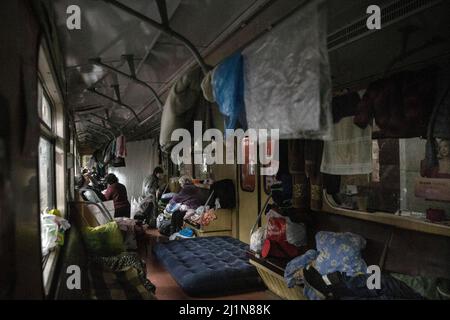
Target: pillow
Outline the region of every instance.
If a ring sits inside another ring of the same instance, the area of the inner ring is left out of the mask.
[[[100,256],[111,256],[119,254],[125,251],[125,247],[122,235],[116,222],[114,221],[95,227],[87,227],[83,229],[83,239],[86,245],[88,252],[93,255]]]
[[[360,236],[349,232],[343,233],[326,232],[322,231],[316,234],[316,246],[319,254],[315,262],[315,268],[323,275],[337,271],[345,273],[349,276],[354,276],[361,273],[367,273],[367,266],[361,255],[361,250],[365,248],[366,244],[366,240]]]

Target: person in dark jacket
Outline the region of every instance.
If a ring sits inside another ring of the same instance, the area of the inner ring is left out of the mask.
[[[130,203],[128,200],[126,187],[120,183],[118,179],[113,173],[107,175],[105,179],[108,186],[104,194],[107,201],[108,200],[113,200],[114,204],[115,212],[114,217],[130,217],[131,207]]]
[[[155,196],[155,200],[159,198],[160,181],[162,180],[164,173],[163,169],[160,167],[156,167],[153,171],[152,175],[149,176],[145,178],[143,185],[143,197],[146,197],[152,194]]]

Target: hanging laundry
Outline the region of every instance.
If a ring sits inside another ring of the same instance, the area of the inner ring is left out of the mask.
[[[332,134],[332,139],[329,141],[324,141],[323,158],[322,156],[321,172],[333,175],[344,175],[367,174],[372,172],[373,163],[372,160],[372,133],[371,126],[367,126],[364,130],[353,124],[353,116],[343,118],[337,123],[333,125]]]
[[[226,59],[215,68],[212,75],[212,81],[213,95],[219,107],[220,112],[225,116],[225,129],[235,129],[239,120],[241,126],[246,127],[246,123],[243,112],[244,112],[243,81],[243,57],[239,51]]]
[[[437,69],[434,67],[429,67],[425,69],[417,71],[404,71],[393,75],[385,79],[378,80],[369,85],[367,90],[358,106],[358,110],[354,120],[355,124],[362,128],[366,128],[374,118],[376,124],[380,130],[378,134],[384,138],[406,138],[426,136],[427,129],[431,114],[436,99],[436,81]]]
[[[161,149],[166,151],[177,142],[170,141],[172,133],[175,129],[182,128],[187,128],[191,126],[198,102],[202,95],[201,83],[203,76],[201,70],[198,68],[181,76],[172,87],[170,90],[163,109],[161,119],[160,141]]]
[[[126,141],[125,137],[124,135],[120,135],[120,136],[116,138],[116,142],[115,155],[117,157],[124,158],[127,156]]]
[[[326,40],[327,31],[326,26],[326,4],[322,1],[310,1],[306,6],[278,25],[243,51],[244,59],[244,91],[246,115],[249,129],[279,129],[280,139],[306,138],[317,139],[328,138],[332,122],[331,109],[331,82]]]

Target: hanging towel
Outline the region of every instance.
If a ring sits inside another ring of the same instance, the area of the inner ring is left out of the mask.
[[[127,155],[126,144],[126,140],[124,135],[120,135],[116,140],[116,146],[115,153],[116,157],[125,158]]]
[[[372,134],[371,126],[367,126],[364,130],[353,124],[353,117],[345,117],[337,123],[333,125],[332,132],[332,140],[324,142],[324,147],[321,168],[321,172],[334,175],[344,175],[367,174],[372,172]]]
[[[219,107],[220,112],[225,116],[225,129],[235,129],[237,125],[238,119],[243,122],[244,103],[243,90],[243,58],[240,52],[237,52],[226,59],[215,68],[212,77],[213,95]]]

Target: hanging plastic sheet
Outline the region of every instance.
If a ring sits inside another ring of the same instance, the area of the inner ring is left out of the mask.
[[[243,51],[244,59],[244,91],[246,116],[249,128],[258,129],[279,129],[281,139],[298,138],[328,139],[332,122],[331,111],[331,83],[326,40],[326,9],[324,1],[312,1],[277,26],[266,35],[256,41]]]
[[[212,78],[213,95],[219,107],[220,112],[225,116],[225,129],[235,129],[239,118],[242,127],[246,126],[243,115],[244,109],[245,111],[243,92],[244,94],[243,71],[243,58],[240,52],[237,52],[223,61],[223,62],[216,67],[213,73]]]

